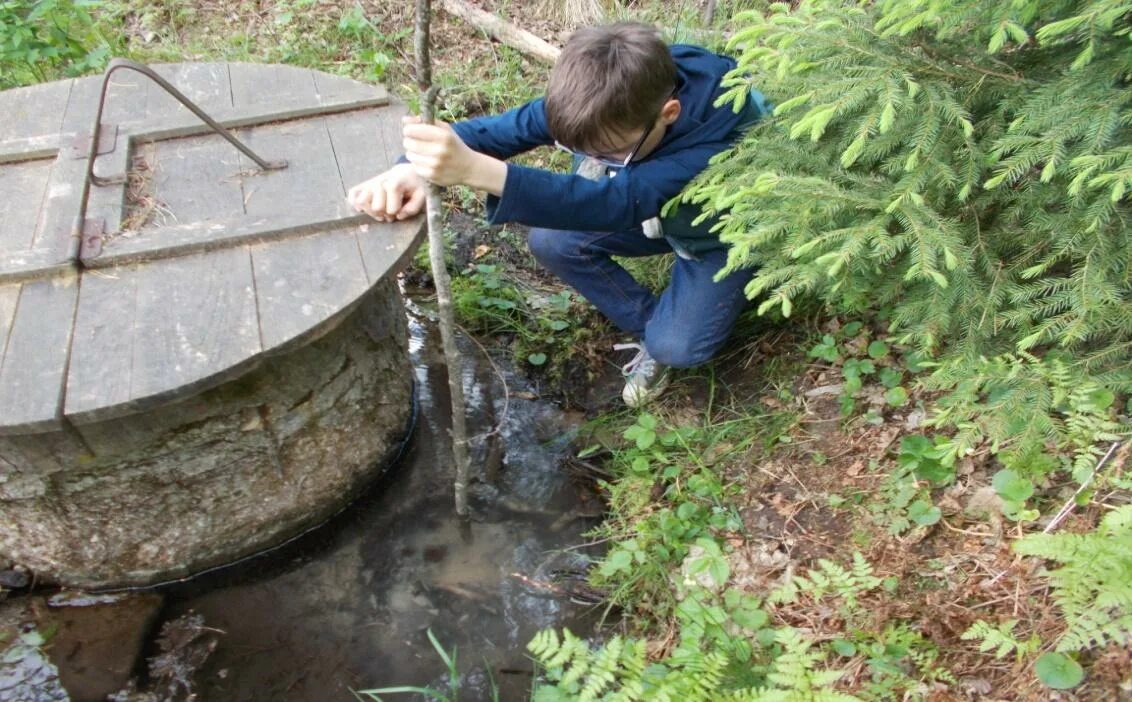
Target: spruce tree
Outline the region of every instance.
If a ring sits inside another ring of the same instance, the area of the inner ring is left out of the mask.
[[[1132,2],[1019,0],[989,3],[972,0],[888,0],[858,4],[847,0],[804,0],[794,8],[781,3],[739,15],[730,45],[740,65],[728,78],[725,99],[740,104],[755,86],[777,105],[773,115],[709,168],[682,196],[720,217],[719,232],[731,246],[731,267],[759,266],[747,290],[762,314],[775,307],[788,317],[797,301],[817,297],[838,312],[885,311],[897,340],[936,354],[944,364],[939,377],[961,378],[964,368],[984,357],[1044,359],[1052,350],[1113,391],[1128,392],[1132,385],[1132,240],[1129,230],[1129,197],[1132,193]]]

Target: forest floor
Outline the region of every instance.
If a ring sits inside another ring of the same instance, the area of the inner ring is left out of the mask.
[[[1016,556],[1010,545],[1024,529],[1006,518],[990,479],[998,467],[987,448],[959,460],[952,479],[935,484],[922,476],[930,463],[932,396],[917,386],[918,365],[909,351],[887,341],[882,319],[834,319],[816,310],[783,322],[746,315],[725,351],[709,366],[677,374],[672,387],[645,419],[618,406],[619,374],[609,347],[622,339],[588,306],[538,269],[526,251],[521,227],[488,227],[473,194],[454,189],[448,195],[456,295],[462,325],[499,348],[510,349],[552,397],[586,410],[591,420],[571,469],[600,483],[612,508],[603,536],[613,543],[671,539],[677,528],[655,536],[655,515],[669,510],[683,520],[684,533],[709,534],[723,545],[728,588],[760,600],[800,575],[823,573],[822,559],[851,569],[858,553],[876,579],[855,589],[855,603],[803,593],[788,601],[764,604],[770,620],[750,632],[757,650],[758,629],[787,625],[803,630],[829,654],[828,666],[844,671],[835,687],[865,699],[990,700],[1131,700],[1132,651],[1114,646],[1085,656],[1086,682],[1070,691],[1052,691],[1037,681],[1032,663],[1065,628],[1038,560]],[[395,94],[412,104],[411,3],[360,3],[357,11],[323,0],[236,2],[112,2],[129,50],[152,59],[289,61],[387,83]],[[433,31],[435,74],[442,87],[442,115],[452,119],[499,111],[537,94],[549,68],[491,41],[453,16],[438,11]],[[649,640],[651,655],[664,657],[681,637],[672,574],[680,560],[652,580],[619,581],[613,569],[604,574],[609,596],[624,612],[622,627]],[[484,5],[557,44],[571,29],[551,2],[515,0]],[[703,8],[694,2],[628,3],[620,12],[672,28],[693,26]],[[1001,657],[962,636],[979,620],[1007,628],[1016,642],[1042,642]],[[1057,528],[1062,532],[1087,532],[1102,516],[1104,495],[1076,510]],[[1074,494],[1070,484],[1037,486],[1050,516]],[[634,428],[680,434],[677,443],[643,449]],[[681,476],[624,468],[640,455],[661,466],[680,465]],[[699,495],[684,482],[706,471],[714,476],[711,490]],[[664,268],[648,264],[632,269],[662,285]],[[428,287],[428,275],[420,266],[407,274],[414,285]],[[1128,446],[1114,456],[1108,471],[1124,470]],[[533,163],[562,166],[552,155],[535,154]],[[1048,524],[1048,518],[1025,527],[1028,532]]]

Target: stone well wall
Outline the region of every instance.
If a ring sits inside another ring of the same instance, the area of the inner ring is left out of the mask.
[[[405,315],[394,282],[386,281],[375,287],[339,326],[322,337],[287,353],[264,359],[238,379],[185,400],[130,417],[39,435],[0,437],[0,555],[35,570],[38,576],[76,587],[111,587],[148,584],[191,574],[270,547],[327,518],[351,500],[382,469],[405,438],[412,405],[412,371],[408,357]]]

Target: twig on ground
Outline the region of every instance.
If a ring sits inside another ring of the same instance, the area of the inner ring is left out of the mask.
[[[1094,468],[1086,480],[1082,481],[1081,485],[1074,494],[1063,506],[1046,527],[1042,533],[1050,533],[1062,523],[1075,508],[1077,499],[1093,482],[1104,466],[1115,453],[1122,442],[1116,440]]]

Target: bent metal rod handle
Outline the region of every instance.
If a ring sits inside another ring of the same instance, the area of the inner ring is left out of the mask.
[[[160,86],[211,128],[216,133],[223,137],[235,147],[251,159],[263,170],[273,170],[287,168],[286,160],[268,161],[261,158],[165,79],[148,66],[124,58],[115,58],[109,64],[104,74],[92,133],[91,144],[87,164],[87,184],[102,186],[120,182],[120,179],[99,177],[94,172],[94,164],[98,154],[102,116],[111,75],[119,69],[129,69],[145,75]]]

